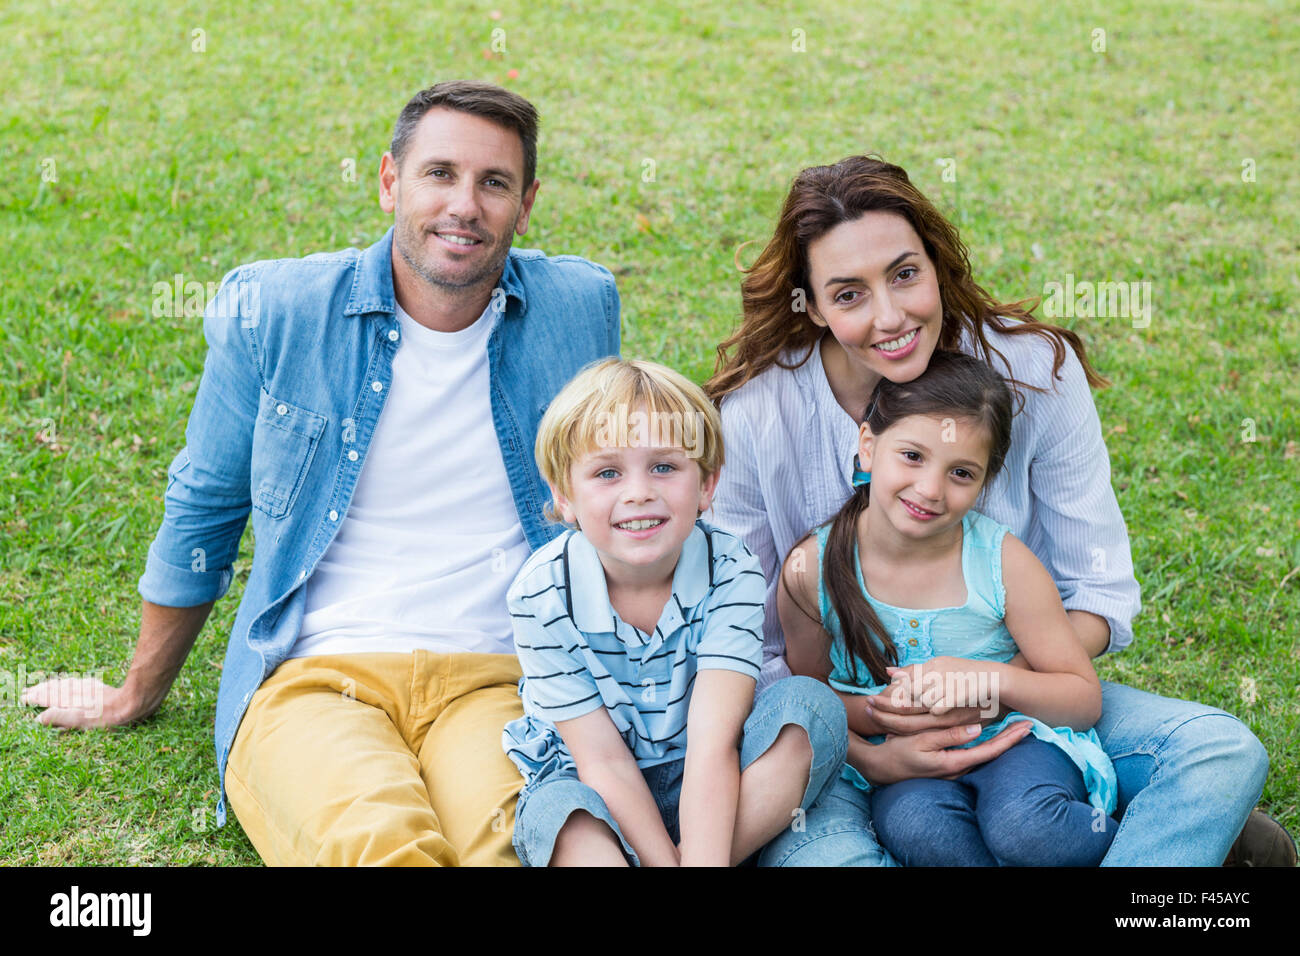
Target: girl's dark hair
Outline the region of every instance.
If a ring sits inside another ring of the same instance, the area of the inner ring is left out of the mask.
[[[990,437],[990,449],[981,494],[986,491],[1003,466],[1010,445],[1013,410],[1011,390],[1001,376],[982,361],[964,353],[936,350],[926,370],[912,382],[898,383],[882,378],[874,391],[866,420],[877,438],[901,419],[916,415],[945,416],[987,431]],[[832,520],[822,570],[829,603],[839,621],[853,682],[858,683],[857,660],[864,662],[876,684],[887,683],[886,667],[898,664],[898,651],[863,592],[863,582],[858,579],[856,556],[858,519],[869,505],[870,483],[860,486]]]

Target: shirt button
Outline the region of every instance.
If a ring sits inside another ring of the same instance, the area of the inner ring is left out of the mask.
[[[377,381],[374,381],[371,386],[373,391],[378,393],[378,392],[382,391],[383,386],[381,382]]]
[[[912,619],[909,623],[912,628],[918,628],[919,624],[918,620]]]
[[[337,510],[331,510],[329,513],[329,519],[332,521],[337,521],[339,516]]]
[[[397,330],[393,329],[388,332],[388,340],[395,342],[399,339],[399,334]]]
[[[349,450],[347,456],[350,461],[356,461],[359,457],[357,452],[354,450]]]
[[[917,646],[919,642],[917,638],[912,638],[908,640],[909,646]]]
[[[276,410],[277,414],[281,416],[286,415],[288,411],[287,405],[282,403],[276,406]]]

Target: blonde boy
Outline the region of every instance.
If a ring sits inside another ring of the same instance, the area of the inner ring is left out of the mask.
[[[843,707],[826,686],[807,678],[788,678],[753,700],[762,654],[764,580],[757,561],[740,539],[698,519],[709,506],[723,460],[721,420],[702,390],[677,373],[656,363],[609,359],[585,367],[555,398],[540,423],[534,454],[567,531],[529,557],[507,594],[520,664],[524,717],[506,725],[502,745],[526,779],[517,807],[514,845],[524,865],[734,865],[752,855],[809,807],[835,779],[848,747]]]

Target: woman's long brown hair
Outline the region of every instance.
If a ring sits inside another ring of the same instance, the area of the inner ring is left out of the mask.
[[[916,415],[950,416],[963,426],[984,430],[989,434],[989,457],[980,491],[988,488],[1001,469],[1010,446],[1013,414],[1011,391],[1001,377],[983,361],[961,352],[936,350],[924,373],[909,383],[896,383],[882,377],[873,394],[866,420],[877,439],[902,419]],[[858,662],[864,663],[876,685],[890,681],[884,668],[898,664],[898,650],[864,594],[856,563],[859,518],[869,506],[870,482],[860,486],[832,520],[821,570],[827,596],[838,622],[852,683],[859,684]],[[822,624],[830,632],[829,621]]]
[[[1053,377],[1057,376],[1065,358],[1066,343],[1074,350],[1093,388],[1110,384],[1091,367],[1081,340],[1073,331],[1033,320],[1036,298],[1001,305],[973,280],[967,249],[953,226],[911,183],[905,171],[874,156],[851,156],[833,165],[806,168],[794,179],[772,237],[741,283],[743,316],[740,329],[718,346],[715,372],[703,388],[715,404],[769,367],[796,368],[806,362],[823,331],[799,305],[804,297],[812,298],[807,252],[808,245],[841,223],[853,221],[869,211],[891,211],[905,218],[917,233],[937,271],[943,314],[938,349],[958,350],[963,330],[971,332],[979,357],[988,362],[995,353],[1009,371],[1009,362],[984,338],[986,325],[1011,335],[1041,335],[1053,348]],[[1011,386],[1033,388],[1009,377]]]

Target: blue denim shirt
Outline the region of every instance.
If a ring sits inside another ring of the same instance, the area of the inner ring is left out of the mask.
[[[164,606],[191,607],[219,598],[229,587],[242,533],[251,512],[256,544],[253,564],[229,642],[217,702],[214,738],[220,781],[217,824],[225,822],[224,771],[239,724],[254,692],[286,656],[299,634],[305,603],[304,583],[331,542],[349,505],[391,383],[393,359],[402,342],[393,304],[392,229],[370,248],[259,262],[232,270],[205,311],[204,332],[209,348],[182,449],[170,466],[162,525],[151,547],[138,590],[147,601]],[[491,303],[505,312],[488,340],[492,417],[524,535],[534,550],[562,531],[542,515],[549,494],[532,457],[536,430],[548,402],[584,364],[620,351],[620,303],[612,275],[602,267],[575,256],[548,257],[538,250],[511,249]]]

